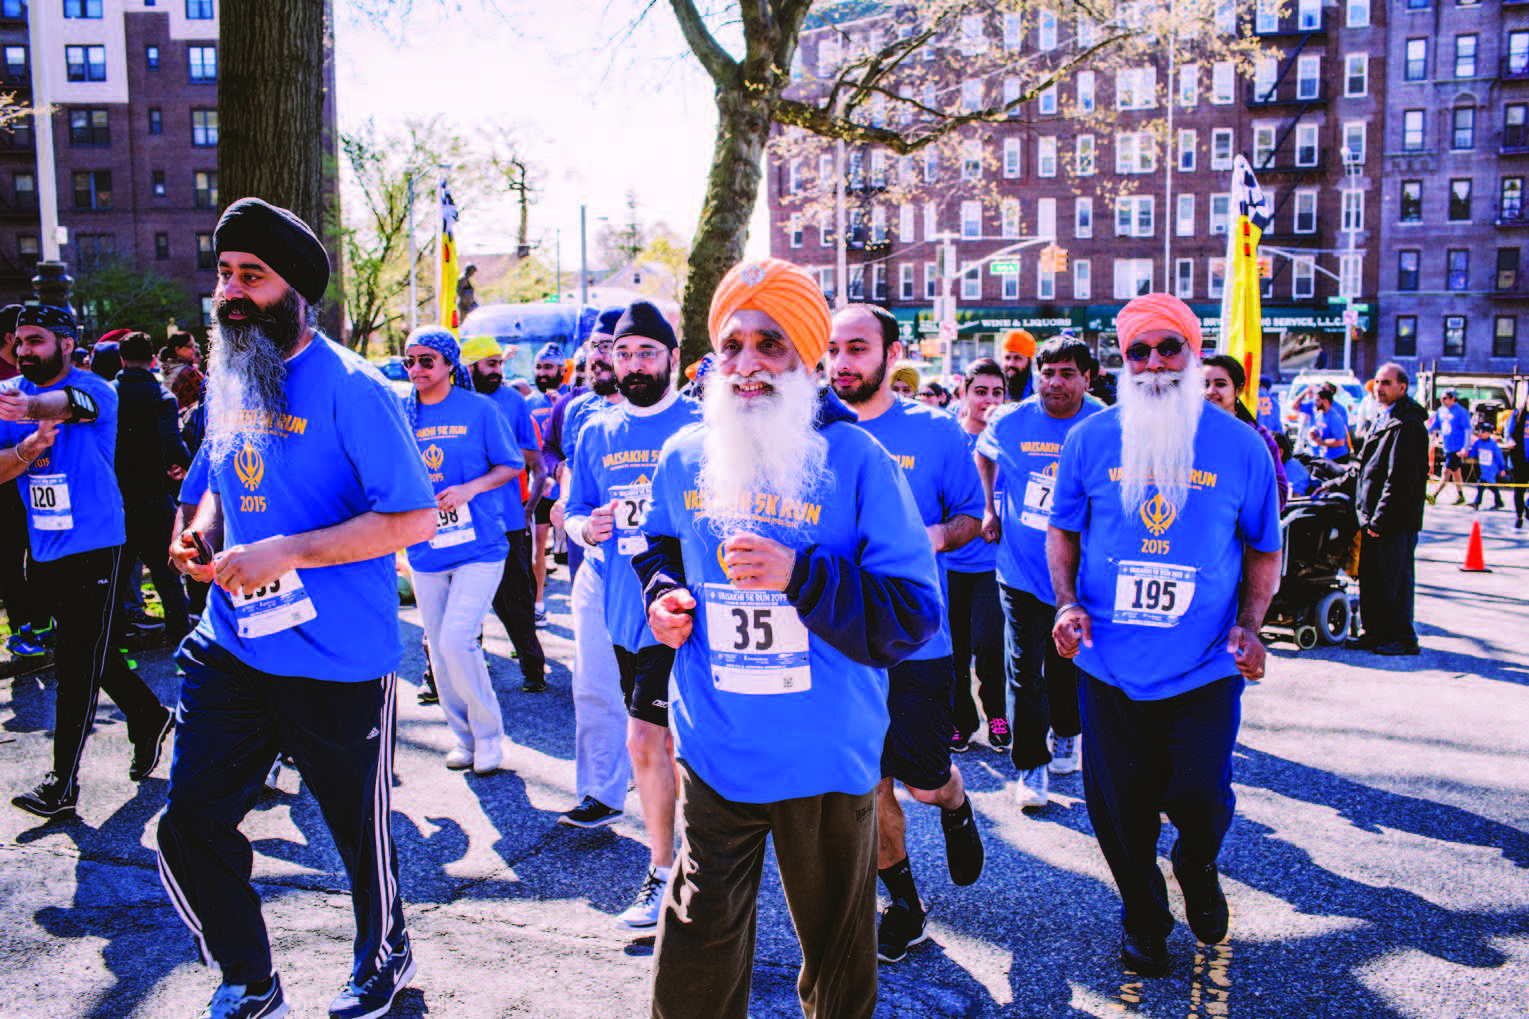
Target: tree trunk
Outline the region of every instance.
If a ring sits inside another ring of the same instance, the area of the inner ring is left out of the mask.
[[[737,86],[718,88],[716,100],[719,115],[712,163],[705,202],[690,253],[682,312],[682,363],[688,365],[711,351],[707,322],[713,293],[725,273],[741,260],[748,237],[750,219],[757,200],[762,174],[762,159],[771,128],[773,108],[780,92],[776,89],[750,89],[746,92],[741,80]]]

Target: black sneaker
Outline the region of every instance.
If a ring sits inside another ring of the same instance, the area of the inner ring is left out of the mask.
[[[330,1019],[377,1019],[388,1012],[395,997],[415,976],[417,968],[409,942],[406,937],[401,947],[393,952],[379,971],[359,986],[353,979],[340,992],[329,1007]]]
[[[548,685],[544,676],[532,676],[523,678],[522,692],[531,693],[537,693],[547,691]]]
[[[161,759],[164,739],[172,729],[174,721],[174,713],[164,708],[164,716],[149,729],[141,733],[143,739],[132,739],[133,755],[128,774],[131,781],[138,782],[150,776]]]
[[[439,697],[432,669],[428,661],[421,678],[421,687],[417,697],[418,703],[422,705],[431,705],[439,703]]]
[[[1166,975],[1171,965],[1165,937],[1138,935],[1127,932],[1123,937],[1120,952],[1120,960],[1123,967],[1143,977],[1160,977]]]
[[[941,823],[944,834],[948,868],[952,882],[958,886],[966,886],[975,883],[982,873],[985,855],[980,833],[976,825],[971,803],[968,797],[959,808],[949,811],[941,809]]]
[[[623,816],[623,811],[609,807],[590,795],[586,795],[579,805],[559,816],[558,823],[563,825],[584,828],[593,828],[609,824]]]
[[[879,962],[894,963],[905,958],[910,947],[928,939],[926,924],[927,913],[920,904],[916,907],[897,899],[883,911],[878,928],[877,955]]]
[[[1179,844],[1176,840],[1170,854],[1174,873],[1184,897],[1189,926],[1198,939],[1205,944],[1217,944],[1226,939],[1229,923],[1229,911],[1227,901],[1220,884],[1218,868],[1214,862],[1202,866],[1180,865],[1177,856]]]
[[[13,798],[11,802],[17,807],[40,817],[50,818],[75,814],[78,796],[77,787],[65,796],[62,784],[53,772],[49,772],[39,784],[27,792]]]
[[[995,753],[1007,753],[1012,745],[1012,734],[1006,718],[999,717],[990,720],[988,724],[989,746]]]
[[[289,1008],[284,999],[284,995],[278,975],[272,974],[271,986],[264,994],[252,994],[246,985],[220,985],[208,1007],[197,1019],[277,1019],[288,1014]]]
[[[953,732],[950,749],[954,753],[964,753],[968,751],[970,747],[970,735],[962,732],[958,727]]]
[[[1374,647],[1374,653],[1384,656],[1415,656],[1420,655],[1420,645],[1414,641],[1396,641]]]

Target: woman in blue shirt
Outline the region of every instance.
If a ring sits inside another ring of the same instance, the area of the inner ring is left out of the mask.
[[[501,577],[508,548],[498,489],[516,477],[524,468],[522,453],[510,437],[505,420],[490,400],[473,392],[468,374],[460,364],[457,340],[443,327],[426,327],[415,331],[408,340],[404,362],[415,391],[408,399],[408,420],[436,496],[438,517],[436,537],[409,547],[407,552],[441,704],[458,746],[446,755],[446,767],[460,770],[471,766],[477,774],[491,774],[502,765],[503,721],[478,637]]]

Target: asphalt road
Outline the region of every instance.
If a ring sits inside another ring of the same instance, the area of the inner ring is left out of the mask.
[[[883,966],[878,1017],[1115,1017],[1522,1017],[1529,1013],[1529,615],[1529,543],[1512,530],[1511,513],[1483,513],[1489,573],[1459,573],[1469,511],[1433,509],[1419,554],[1421,658],[1388,659],[1330,649],[1299,653],[1288,640],[1275,643],[1269,678],[1247,694],[1235,776],[1239,812],[1221,860],[1234,920],[1227,944],[1200,951],[1182,924],[1170,940],[1175,970],[1163,980],[1129,980],[1116,963],[1116,896],[1088,824],[1078,775],[1055,780],[1051,806],[1023,815],[1011,801],[1012,767],[980,744],[961,758],[987,843],[988,868],[978,885],[958,890],[947,880],[935,811],[907,802],[910,842],[921,891],[932,907],[932,939],[896,966]],[[393,1010],[396,1017],[644,1016],[652,938],[633,938],[612,924],[634,893],[647,857],[633,793],[623,823],[590,833],[556,826],[555,816],[574,803],[566,584],[553,584],[547,644],[555,661],[547,694],[524,695],[497,620],[486,636],[511,742],[506,772],[485,778],[445,771],[439,760],[451,744],[437,710],[416,705],[413,685],[402,688],[393,824],[420,974]],[[158,882],[152,846],[168,768],[136,787],[126,780],[128,748],[121,716],[104,698],[85,760],[79,820],[47,823],[0,805],[0,1017],[195,1017],[217,981],[203,968]],[[342,870],[315,805],[292,773],[246,820],[273,944],[294,1016],[319,1016],[349,970],[351,923]],[[47,767],[53,688],[46,672],[0,681],[0,788],[24,789]],[[761,899],[753,1016],[799,1016],[793,985],[800,955],[772,866]],[[166,703],[173,703],[177,677],[163,652],[140,656],[141,670]],[[416,683],[420,668],[417,615],[405,608],[406,680]]]

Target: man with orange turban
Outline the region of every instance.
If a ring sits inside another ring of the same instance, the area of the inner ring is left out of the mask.
[[[653,635],[676,651],[669,717],[680,768],[681,849],[661,920],[654,958],[653,1016],[742,1019],[748,1014],[758,891],[767,842],[772,840],[804,958],[798,985],[804,1011],[822,1019],[869,1018],[875,1010],[877,979],[875,893],[877,833],[874,792],[888,719],[886,671],[939,634],[943,609],[934,555],[902,470],[815,374],[831,332],[828,306],[815,280],[794,264],[770,258],[733,267],[713,298],[708,328],[718,361],[706,387],[703,420],[667,441],[652,480],[652,501],[642,525],[648,549],[632,561],[642,580]]]
[[[1088,418],[1067,435],[1058,464],[1047,539],[1048,564],[1058,607],[1052,634],[1059,651],[1079,666],[1085,797],[1091,822],[1122,899],[1122,965],[1144,976],[1162,976],[1170,967],[1167,939],[1174,923],[1156,853],[1162,811],[1179,832],[1171,856],[1192,932],[1204,944],[1225,939],[1229,914],[1215,862],[1235,810],[1230,771],[1244,685],[1263,678],[1265,651],[1257,635],[1279,578],[1281,541],[1273,463],[1260,437],[1231,415],[1205,410],[1200,363],[1202,336],[1197,316],[1177,297],[1153,293],[1132,300],[1116,317],[1125,364],[1117,405]]]
[[[1037,350],[1037,341],[1031,333],[1023,329],[1015,329],[1004,334],[1001,345],[1001,361],[1005,375],[1008,400],[1015,402],[1028,398],[1034,391],[1031,368],[1031,364]]]

